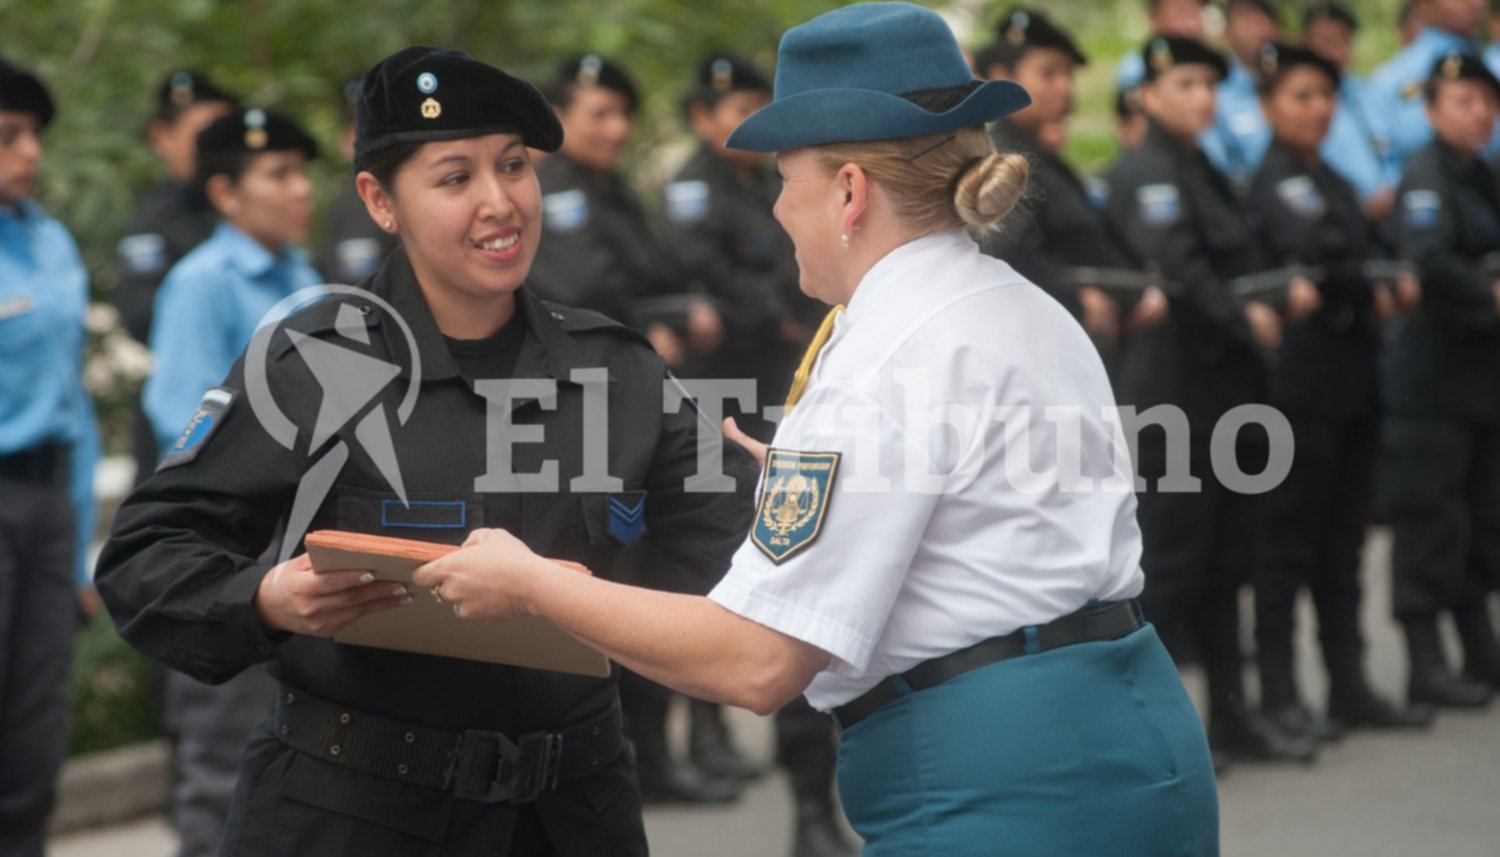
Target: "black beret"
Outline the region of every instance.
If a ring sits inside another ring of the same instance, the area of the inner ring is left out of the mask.
[[[1450,52],[1434,64],[1429,77],[1429,85],[1433,86],[1444,80],[1471,80],[1487,84],[1498,97],[1500,97],[1500,80],[1495,77],[1481,57],[1473,54],[1458,52]]]
[[[563,131],[547,101],[531,83],[473,58],[461,50],[412,45],[384,59],[363,76],[356,113],[355,161],[375,151],[402,143],[452,140],[498,133],[519,133],[527,146],[549,152],[559,149]]]
[[[996,28],[996,42],[989,55],[991,64],[997,62],[1012,66],[1028,48],[1054,48],[1069,54],[1080,65],[1087,64],[1088,59],[1070,35],[1054,23],[1042,12],[1025,8],[1014,8],[1006,13],[999,21]]]
[[[1342,22],[1352,30],[1357,30],[1359,26],[1359,21],[1352,11],[1344,4],[1330,0],[1319,0],[1308,7],[1303,18],[1303,26],[1304,30],[1312,23],[1319,20],[1330,19]]]
[[[566,88],[576,85],[601,87],[621,93],[628,100],[628,109],[633,112],[638,104],[638,92],[629,74],[619,65],[596,54],[586,54],[566,59],[559,64],[553,83],[554,98],[560,98]]]
[[[1270,0],[1228,0],[1226,7],[1226,13],[1242,7],[1247,7],[1263,14],[1279,22],[1280,14],[1275,4]]]
[[[1307,66],[1323,73],[1332,83],[1335,89],[1339,87],[1341,79],[1340,71],[1333,63],[1315,52],[1303,47],[1276,43],[1267,43],[1260,50],[1255,71],[1260,91],[1266,91],[1288,71],[1296,66]]]
[[[0,110],[32,114],[37,118],[38,125],[44,128],[49,125],[55,115],[55,105],[47,89],[38,77],[0,58]]]
[[[232,154],[254,154],[277,151],[301,151],[309,160],[318,157],[317,142],[291,120],[279,114],[258,108],[251,108],[234,112],[215,121],[202,131],[197,138],[197,150],[199,157]]]
[[[695,80],[695,93],[705,96],[704,100],[736,91],[772,92],[772,85],[768,77],[750,61],[737,55],[728,53],[714,53],[706,56],[699,63]]]
[[[236,103],[237,99],[219,87],[205,75],[194,70],[178,70],[168,75],[158,88],[156,100],[158,113],[180,110],[194,104],[206,102],[221,102]]]
[[[1144,81],[1154,81],[1159,74],[1175,66],[1197,64],[1207,65],[1217,72],[1221,80],[1228,75],[1228,65],[1223,55],[1196,39],[1174,36],[1157,36],[1148,41],[1141,51],[1145,70]]]

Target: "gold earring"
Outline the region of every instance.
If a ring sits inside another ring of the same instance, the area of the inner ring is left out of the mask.
[[[394,226],[393,221],[387,219],[384,223],[384,228],[387,232],[392,231]]]

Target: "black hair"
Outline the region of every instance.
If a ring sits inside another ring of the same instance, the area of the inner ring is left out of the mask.
[[[1117,121],[1123,121],[1141,113],[1142,109],[1139,90],[1139,86],[1117,88],[1114,101],[1114,111]]]
[[[383,147],[356,157],[354,167],[355,173],[370,172],[388,194],[394,192],[394,178],[400,167],[413,156],[426,143],[423,141],[407,141]]]
[[[238,183],[255,157],[263,153],[246,151],[204,152],[200,150],[195,158],[194,187],[203,197],[207,199],[207,185],[212,178],[222,175],[228,177],[234,183]]]

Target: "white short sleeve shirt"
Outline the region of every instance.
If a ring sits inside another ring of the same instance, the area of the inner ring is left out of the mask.
[[[709,597],[731,611],[829,652],[833,660],[806,691],[811,705],[824,711],[852,700],[886,677],[983,640],[1074,612],[1090,601],[1134,597],[1143,587],[1131,466],[1106,375],[1092,342],[1063,307],[1004,263],[983,255],[965,232],[953,231],[923,237],[894,250],[865,276],[820,354],[802,400],[778,428],[759,490],[755,525],[726,576]]]

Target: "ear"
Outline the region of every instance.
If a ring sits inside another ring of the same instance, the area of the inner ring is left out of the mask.
[[[400,230],[396,216],[394,201],[390,194],[370,172],[362,171],[356,175],[356,189],[372,220],[383,230],[393,234]]]
[[[852,237],[862,218],[870,206],[871,183],[869,178],[861,167],[852,163],[846,163],[840,168],[834,184],[843,195],[841,226],[843,234]]]
[[[234,181],[227,175],[219,174],[209,178],[205,185],[205,194],[213,207],[221,216],[232,217],[239,213],[239,202],[237,188]]]

